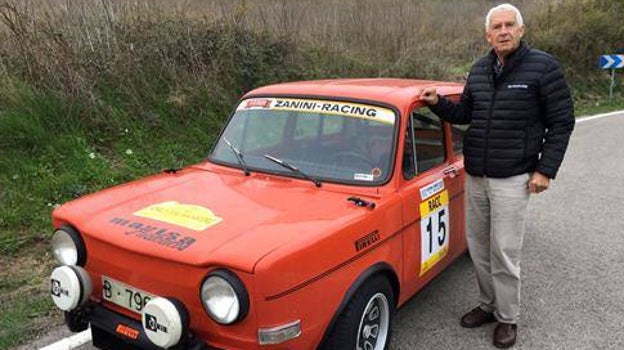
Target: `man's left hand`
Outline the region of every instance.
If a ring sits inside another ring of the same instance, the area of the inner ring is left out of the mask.
[[[530,194],[531,193],[537,193],[535,194],[545,191],[549,186],[550,182],[550,178],[538,172],[534,172],[534,173],[530,180],[528,186]]]

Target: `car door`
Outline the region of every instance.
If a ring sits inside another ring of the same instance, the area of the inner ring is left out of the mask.
[[[404,232],[403,236],[404,252],[404,287],[408,296],[419,289],[441,271],[466,249],[465,239],[464,186],[465,174],[463,170],[463,161],[454,150],[450,126],[442,121],[426,108],[413,108],[405,132],[405,139],[403,147],[403,184],[400,190],[403,202]]]

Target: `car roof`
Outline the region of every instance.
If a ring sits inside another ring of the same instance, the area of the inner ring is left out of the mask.
[[[247,93],[245,97],[257,95],[287,95],[333,97],[351,99],[368,100],[382,102],[394,105],[399,108],[405,108],[412,100],[417,100],[422,88],[431,86],[435,87],[440,95],[448,95],[461,94],[464,85],[458,83],[426,80],[402,79],[390,78],[362,78],[358,79],[335,79],[289,82],[261,87]]]

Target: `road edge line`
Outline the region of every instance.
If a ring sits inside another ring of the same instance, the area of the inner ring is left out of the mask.
[[[76,334],[69,337],[64,338],[52,344],[46,346],[42,348],[39,348],[39,350],[70,350],[80,346],[92,340],[91,329],[86,330]]]
[[[601,118],[610,116],[624,113],[624,110],[618,110],[620,111],[616,111],[605,113],[587,116],[578,117],[576,120],[576,123],[579,123],[588,121]]]

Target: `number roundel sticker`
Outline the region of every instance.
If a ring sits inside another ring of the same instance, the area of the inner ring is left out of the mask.
[[[448,194],[447,190],[444,190],[428,198],[420,203],[421,227],[421,263],[419,276],[421,276],[434,266],[438,262],[448,253],[450,236],[449,235],[449,221]]]

